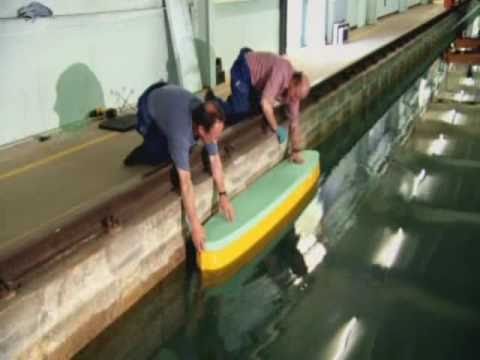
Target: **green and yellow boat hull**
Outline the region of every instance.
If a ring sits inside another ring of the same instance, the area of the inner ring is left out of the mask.
[[[229,223],[221,214],[217,214],[207,221],[205,228],[208,237],[205,246],[205,250],[197,255],[197,263],[202,272],[212,275],[216,273],[233,273],[232,269],[237,269],[257,252],[267,245],[269,240],[280,233],[301,211],[305,207],[316,192],[318,182],[320,175],[320,166],[318,151],[303,151],[305,162],[299,165],[286,160],[280,163],[258,179],[247,189],[235,197],[232,201],[236,211],[236,219],[235,223]]]

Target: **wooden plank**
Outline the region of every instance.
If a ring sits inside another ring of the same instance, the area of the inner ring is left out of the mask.
[[[467,65],[480,65],[480,52],[460,53],[456,53],[448,52],[445,56],[445,60],[447,63],[451,63]]]
[[[473,49],[479,49],[480,47],[480,38],[457,38],[455,42],[455,46],[456,48]]]

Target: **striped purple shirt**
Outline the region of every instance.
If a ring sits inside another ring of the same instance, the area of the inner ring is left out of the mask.
[[[294,72],[292,65],[287,59],[273,53],[265,52],[250,52],[245,55],[251,74],[252,86],[262,94],[262,100],[266,99],[272,103],[277,101],[287,106],[290,120],[294,125],[298,124],[299,118],[299,101],[292,101],[288,99],[286,95],[289,84]]]

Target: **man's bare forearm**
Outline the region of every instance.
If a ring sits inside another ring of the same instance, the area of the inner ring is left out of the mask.
[[[269,101],[265,99],[261,101],[262,110],[265,116],[268,123],[273,131],[276,131],[278,126],[276,118],[274,112],[274,108],[270,101]]]
[[[210,160],[212,171],[212,176],[214,180],[218,192],[225,192],[226,190],[224,182],[224,175],[222,163],[219,154],[215,154],[217,155],[210,156]]]
[[[291,138],[292,149],[295,151],[296,151],[300,150],[301,140],[301,135],[300,128],[298,125],[298,123],[291,122],[290,126]]]
[[[191,226],[194,227],[202,224],[201,223],[199,217],[198,217],[195,205],[195,195],[193,189],[193,185],[191,179],[190,172],[182,170],[179,170],[179,174],[181,191],[182,201],[189,221]]]

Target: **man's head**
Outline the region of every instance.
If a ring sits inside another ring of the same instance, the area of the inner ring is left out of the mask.
[[[299,101],[307,97],[309,93],[310,89],[310,82],[307,76],[302,72],[295,72],[292,77],[289,84],[288,91],[287,95],[289,99],[295,101]]]
[[[194,109],[192,113],[192,118],[193,122],[196,126],[198,134],[201,140],[205,143],[217,142],[223,132],[225,120],[225,116],[223,111],[217,101],[206,101],[205,103],[201,104]]]

